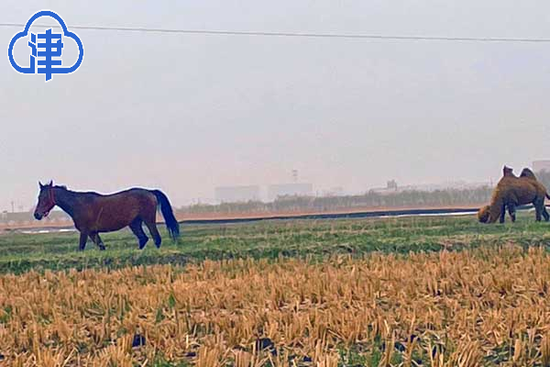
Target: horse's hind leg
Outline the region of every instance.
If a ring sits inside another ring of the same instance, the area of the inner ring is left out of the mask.
[[[547,210],[545,205],[543,203],[542,210],[542,214],[546,222],[550,221],[550,216]]]
[[[94,232],[89,235],[89,236],[92,240],[99,248],[101,251],[105,250],[105,246],[102,240],[97,232]]]
[[[147,236],[143,230],[142,225],[143,222],[141,218],[137,218],[130,224],[130,228],[134,234],[138,239],[139,243],[139,249],[143,249],[148,241],[148,237]]]
[[[157,229],[155,221],[146,221],[145,223],[149,230],[154,240],[155,244],[157,248],[160,248],[161,242],[162,242],[160,234]]]

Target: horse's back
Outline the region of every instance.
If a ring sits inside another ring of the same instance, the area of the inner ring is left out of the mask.
[[[154,219],[156,214],[157,200],[155,195],[148,190],[139,188],[134,188],[123,191],[106,195],[99,194],[90,196],[91,204],[89,208],[91,216],[91,221],[90,225],[100,231],[106,231],[117,230],[128,225],[137,218],[145,220],[150,220]]]
[[[104,204],[108,203],[112,203],[118,205],[123,205],[131,203],[138,203],[142,205],[152,205],[156,207],[157,203],[156,196],[149,190],[141,188],[132,188],[130,189],[111,194],[97,196],[96,200]]]

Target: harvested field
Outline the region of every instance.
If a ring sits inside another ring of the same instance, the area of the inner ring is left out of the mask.
[[[550,259],[544,248],[525,248],[510,244],[457,252],[399,255],[334,256],[322,262],[301,259],[208,261],[184,267],[162,266],[130,267],[115,271],[95,270],[39,273],[32,271],[20,276],[5,275],[0,278],[0,350],[6,363],[16,366],[33,365],[45,366],[78,365],[130,366],[143,365],[169,366],[191,364],[199,366],[363,366],[417,365],[448,366],[507,365],[512,366],[548,365],[550,361],[550,301],[549,297]]]

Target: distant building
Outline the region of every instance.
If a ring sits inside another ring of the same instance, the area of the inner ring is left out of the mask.
[[[311,196],[313,193],[313,185],[309,183],[290,183],[288,184],[276,184],[268,186],[268,198],[271,202],[280,196]]]
[[[215,197],[217,201],[222,203],[237,202],[260,201],[260,187],[254,185],[252,186],[235,186],[215,187]]]
[[[544,171],[550,172],[550,160],[539,160],[533,162],[533,169],[535,172],[539,172]]]
[[[323,190],[321,193],[321,195],[325,197],[342,196],[344,195],[344,188],[339,186],[337,187],[333,187],[327,190]]]
[[[469,190],[476,189],[488,186],[492,186],[490,182],[471,182],[461,181],[449,182],[434,184],[412,185],[398,186],[394,180],[387,181],[386,187],[369,189],[369,192],[384,195],[388,195],[401,192],[413,191],[432,192],[439,190]]]
[[[398,187],[397,182],[394,180],[389,180],[391,181],[387,181],[386,189],[387,188],[389,190],[393,190],[397,191]]]

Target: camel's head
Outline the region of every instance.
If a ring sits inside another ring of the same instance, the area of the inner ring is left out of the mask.
[[[490,213],[490,207],[491,206],[487,205],[481,208],[480,208],[477,215],[478,215],[478,219],[480,223],[487,223],[489,219]]]

